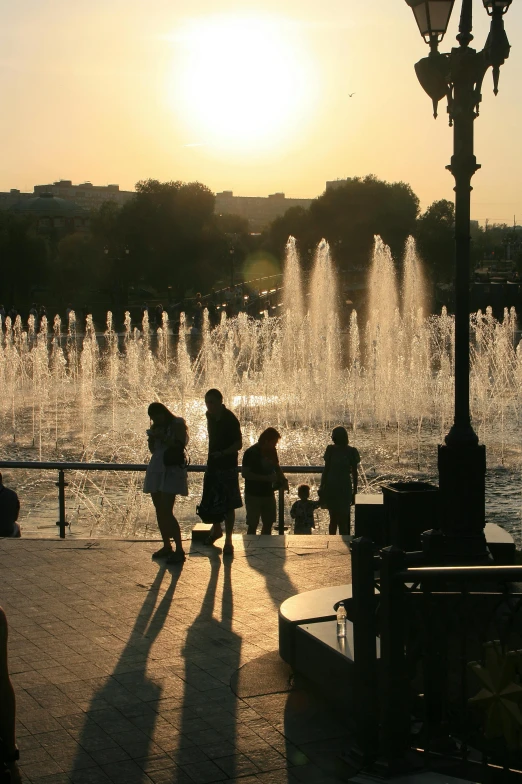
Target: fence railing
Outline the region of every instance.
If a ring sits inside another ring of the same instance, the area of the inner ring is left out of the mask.
[[[145,472],[148,464],[114,463],[58,462],[48,461],[14,461],[0,460],[0,469],[58,470],[58,480],[56,484],[58,491],[59,519],[56,524],[59,528],[60,538],[65,538],[66,529],[69,525],[66,519],[65,489],[68,485],[65,479],[65,471]],[[324,466],[306,466],[279,466],[285,474],[322,474]],[[283,535],[285,530],[284,509],[284,489],[280,488],[278,492],[278,512],[277,516],[278,528],[278,534]],[[186,470],[190,473],[205,473],[207,465],[188,465]],[[238,466],[238,473],[241,472],[241,466]]]
[[[356,538],[351,544],[352,560],[354,644],[354,713],[357,717],[357,744],[368,760],[379,758],[388,774],[403,770],[411,748],[421,752],[425,766],[431,769],[448,764],[450,759],[460,766],[461,777],[476,780],[476,767],[504,772],[522,770],[522,735],[517,705],[522,696],[522,619],[521,566],[422,566],[422,553],[408,554],[395,547],[384,548],[376,559],[372,541]]]

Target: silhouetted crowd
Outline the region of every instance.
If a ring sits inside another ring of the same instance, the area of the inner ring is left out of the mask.
[[[176,496],[188,496],[188,484],[186,450],[189,434],[185,419],[175,415],[160,402],[154,402],[147,408],[151,423],[146,435],[151,456],[145,477],[144,492],[151,494],[163,543],[153,557],[167,559],[167,563],[181,563],[185,560],[179,523],[174,513]],[[232,411],[225,406],[221,392],[211,388],[205,395],[208,441],[207,467],[204,475],[202,497],[196,511],[202,521],[212,525],[206,541],[210,546],[223,537],[222,523],[225,527],[224,555],[233,555],[232,535],[235,522],[235,510],[243,506],[239,484],[238,457],[243,444],[240,422]],[[309,485],[299,485],[298,498],[291,510],[295,534],[310,534],[315,526],[314,510],[320,506],[329,511],[329,534],[350,535],[350,510],[357,492],[357,469],[360,459],[357,449],[349,445],[348,432],[340,425],[332,431],[332,443],[326,447],[324,458],[325,464],[316,501],[311,500]],[[255,535],[261,522],[261,535],[270,535],[277,520],[276,490],[289,491],[289,483],[280,466],[277,448],[281,436],[275,428],[269,426],[260,435],[256,443],[244,451],[241,472],[244,482],[247,534]]]

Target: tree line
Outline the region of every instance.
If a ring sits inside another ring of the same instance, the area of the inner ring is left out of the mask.
[[[136,183],[136,196],[121,207],[109,201],[91,213],[90,232],[62,234],[53,229],[40,232],[33,218],[0,211],[0,256],[3,274],[0,286],[0,303],[26,308],[31,300],[47,301],[48,306],[64,308],[67,302],[98,300],[107,308],[127,308],[129,292],[142,299],[150,292],[175,300],[241,281],[250,258],[270,257],[273,269],[281,269],[288,235],[296,236],[304,267],[311,266],[314,248],[322,237],[329,241],[336,265],[342,274],[366,274],[375,234],[379,234],[390,247],[399,266],[407,236],[413,234],[433,285],[453,281],[454,251],[454,207],[450,201],[437,200],[421,213],[418,198],[406,182],[390,183],[369,175],[363,178],[354,178],[324,192],[306,209],[294,207],[278,218],[260,235],[251,235],[247,221],[239,216],[215,214],[215,195],[202,183],[162,182],[151,179]],[[475,261],[491,253],[500,259],[511,241],[512,254],[520,264],[522,253],[520,243],[512,237],[513,229],[502,225],[474,231],[473,253]]]

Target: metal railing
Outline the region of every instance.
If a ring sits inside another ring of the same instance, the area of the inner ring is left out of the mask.
[[[69,524],[66,520],[65,489],[68,485],[65,479],[65,471],[105,471],[128,472],[145,472],[148,464],[137,464],[69,462],[37,461],[14,461],[0,460],[0,469],[58,470],[58,481],[55,485],[58,487],[59,519],[56,524],[59,528],[60,538],[65,538],[65,532]],[[285,474],[322,474],[324,466],[309,466],[279,466]],[[285,531],[284,510],[284,488],[279,488],[278,493],[278,512],[277,516],[278,528],[278,534],[283,535]],[[207,465],[188,465],[186,470],[190,473],[205,473]],[[238,474],[242,467],[238,466]]]
[[[500,704],[511,684],[498,681],[497,672],[512,662],[512,681],[518,685],[522,670],[522,593],[516,588],[522,581],[522,566],[423,566],[421,553],[405,553],[395,547],[384,548],[376,559],[372,542],[361,537],[351,543],[353,592],[352,611],[354,642],[354,691],[357,746],[366,762],[379,758],[378,766],[389,775],[402,771],[412,748],[419,754],[425,769],[458,764],[462,778],[476,780],[477,767],[504,772],[522,770],[522,743],[510,744],[508,723],[489,724],[480,700],[490,687],[492,703]],[[481,673],[486,680],[482,683],[476,672]]]

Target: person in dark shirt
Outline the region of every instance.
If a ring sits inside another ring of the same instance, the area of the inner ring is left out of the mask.
[[[20,503],[16,492],[4,486],[3,483],[2,475],[0,472],[0,537],[20,537],[20,527],[17,522],[20,509]]]
[[[275,428],[269,427],[260,435],[258,442],[244,452],[242,464],[242,475],[245,480],[245,498],[247,531],[248,535],[255,535],[260,519],[262,524],[261,535],[271,535],[272,528],[277,519],[277,509],[274,491],[282,487],[288,491],[288,482],[280,468],[276,448],[281,436]]]
[[[242,507],[237,468],[238,464],[238,453],[242,446],[242,437],[240,424],[236,416],[223,403],[223,397],[220,391],[216,389],[209,389],[205,396],[207,423],[209,442],[206,479],[208,484],[212,483],[220,485],[224,492],[226,509],[224,518],[226,539],[223,549],[223,554],[233,554],[232,536],[235,522],[235,509]],[[220,523],[215,523],[207,540],[207,544],[212,544],[224,535]]]

